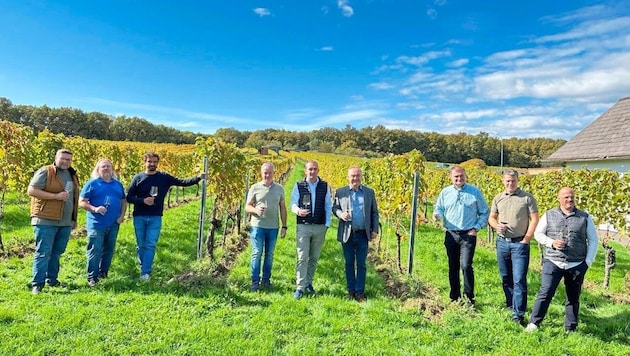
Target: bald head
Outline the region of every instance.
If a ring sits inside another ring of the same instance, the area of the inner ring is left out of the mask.
[[[574,198],[574,193],[572,189],[568,187],[564,187],[559,190],[558,196],[558,202],[559,200],[561,210],[566,213],[569,213],[573,211],[575,207]]]

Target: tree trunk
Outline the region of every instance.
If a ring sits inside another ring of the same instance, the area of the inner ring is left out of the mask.
[[[615,250],[604,241],[603,246],[605,249],[605,274],[603,282],[603,287],[607,289],[609,288],[611,270],[615,268],[616,264],[616,254]]]
[[[208,236],[206,240],[206,245],[207,253],[210,259],[214,261],[214,246],[215,230],[220,226],[220,222],[216,218],[217,213],[216,196],[213,205],[211,220],[211,223]]]
[[[2,222],[5,215],[4,212],[4,204],[5,200],[4,199],[5,192],[3,189],[0,203],[0,227],[2,226]],[[3,243],[1,229],[0,230],[0,251],[4,252],[5,250],[4,244]]]
[[[398,268],[400,273],[403,273],[401,258],[401,251],[402,235],[398,232],[396,232],[397,240],[397,254]]]

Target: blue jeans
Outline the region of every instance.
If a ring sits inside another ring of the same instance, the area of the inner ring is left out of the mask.
[[[527,307],[527,277],[530,255],[530,245],[519,242],[510,242],[498,237],[496,246],[497,248],[497,260],[503,288],[506,300],[506,306],[513,309],[513,318],[522,319]]]
[[[137,245],[137,254],[141,270],[141,275],[150,274],[152,270],[152,265],[154,260],[156,247],[161,232],[162,216],[134,216],[133,221]]]
[[[116,243],[119,227],[119,223],[114,223],[111,227],[102,229],[98,228],[87,229],[87,246],[86,250],[87,254],[87,280],[97,280],[101,274],[107,275],[109,268],[110,268]]]
[[[270,282],[272,268],[274,252],[278,234],[278,229],[270,229],[255,227],[251,227],[250,232],[252,250],[251,259],[251,280],[256,283],[260,282],[260,275],[261,259],[264,249],[264,258],[262,276],[263,282]]]
[[[565,302],[565,330],[575,330],[578,324],[579,300],[584,279],[588,266],[585,261],[573,268],[564,270],[558,267],[546,258],[543,262],[541,281],[541,287],[534,304],[531,315],[530,322],[539,326],[542,322],[547,312],[561,279],[564,278],[565,290],[566,295]]]
[[[345,261],[345,270],[347,289],[349,293],[358,294],[365,294],[366,272],[366,263],[368,252],[368,239],[364,230],[362,233],[357,233],[353,232],[346,243],[342,243],[342,247]]]
[[[62,226],[34,225],[35,245],[35,251],[33,263],[33,273],[32,286],[43,286],[46,281],[52,284],[57,284],[60,266],[59,264],[60,256],[66,249],[69,239],[71,231],[71,226]]]
[[[475,302],[474,289],[474,283],[473,258],[477,240],[476,236],[468,235],[467,231],[456,232],[450,231],[446,231],[444,244],[447,252],[449,269],[450,299],[454,301],[461,298],[460,273],[460,268],[463,274],[464,284],[464,293],[472,304]]]

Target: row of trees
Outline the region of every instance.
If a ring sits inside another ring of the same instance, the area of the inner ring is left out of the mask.
[[[83,112],[82,110],[64,107],[60,108],[51,108],[45,105],[40,107],[24,105],[13,105],[9,99],[0,96],[0,120],[5,120],[32,128],[35,134],[47,130],[56,134],[62,134],[68,137],[77,136],[88,139],[97,139],[117,141],[148,142],[182,144],[195,144],[195,139],[199,134],[181,131],[162,125],[155,125],[144,119],[136,117],[127,117],[123,116],[115,117],[97,112]]]
[[[216,131],[214,136],[226,142],[233,143],[240,147],[259,147],[263,145],[277,146],[291,150],[312,150],[327,153],[373,157],[389,154],[399,155],[416,150],[420,151],[427,161],[448,162],[458,163],[475,158],[480,158],[489,165],[496,166],[501,165],[501,149],[503,145],[503,165],[524,168],[541,167],[544,159],[563,145],[567,141],[544,138],[534,138],[530,139],[512,138],[499,139],[484,132],[474,135],[463,133],[447,135],[434,132],[423,132],[411,130],[388,129],[381,125],[364,127],[360,129],[347,125],[343,130],[327,127],[307,132],[296,132],[274,129],[259,130],[254,132],[242,131],[232,128],[223,128]]]
[[[259,148],[266,145],[295,150],[312,150],[328,153],[337,153],[358,156],[375,157],[391,154],[399,155],[414,150],[419,150],[428,161],[449,162],[462,162],[474,158],[480,158],[489,165],[499,166],[501,162],[501,147],[503,147],[503,165],[526,168],[541,166],[545,158],[563,145],[566,141],[543,138],[524,139],[516,138],[508,138],[500,139],[483,132],[475,135],[462,133],[447,135],[437,133],[395,129],[391,130],[381,125],[358,129],[348,125],[342,129],[327,127],[307,132],[298,132],[279,129],[268,129],[252,131],[240,131],[234,128],[222,128],[217,130],[213,136],[241,148]],[[46,129],[54,133],[60,133],[66,136],[79,136],[84,138],[123,141],[169,143],[179,144],[184,143],[194,144],[196,136],[206,138],[210,136],[181,131],[161,125],[154,125],[144,119],[124,116],[115,117],[96,112],[86,113],[78,109],[41,107],[18,105],[13,105],[10,100],[0,97],[0,119],[28,126],[32,128],[36,134]]]

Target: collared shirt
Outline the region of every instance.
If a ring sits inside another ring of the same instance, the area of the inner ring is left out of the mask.
[[[587,244],[587,254],[585,260],[589,268],[595,259],[598,246],[598,240],[597,231],[594,223],[590,215],[587,218],[587,228],[586,230],[588,243]],[[554,239],[549,237],[544,233],[547,229],[547,214],[543,214],[539,221],[534,234],[534,238],[541,244],[551,249]],[[570,269],[580,265],[583,261],[575,262],[564,262],[551,260],[558,268],[565,269]]]
[[[465,183],[460,189],[453,185],[444,188],[439,195],[433,213],[437,213],[443,220],[444,227],[449,230],[466,230],[473,229],[480,230],[486,226],[489,215],[489,208],[480,190],[476,187]]]
[[[332,220],[332,200],[331,193],[329,188],[326,193],[325,200],[325,223],[326,227],[330,227]],[[291,199],[290,204],[292,213],[297,214],[300,209],[298,205],[299,193],[297,186],[298,185],[294,185],[291,194]],[[315,208],[316,201],[315,197],[317,184],[319,183],[319,178],[313,183],[307,179],[306,181],[308,185],[311,196],[311,213]]]
[[[503,192],[494,197],[491,207],[491,213],[499,214],[498,221],[506,223],[508,227],[504,235],[508,238],[512,238],[525,236],[529,226],[529,216],[538,212],[537,202],[532,195],[518,188],[513,193]]]
[[[253,207],[258,207],[264,203],[267,207],[264,216],[261,217],[256,214],[251,214],[250,216],[251,226],[268,229],[279,229],[280,209],[280,202],[284,203],[285,196],[284,193],[284,188],[279,184],[275,182],[268,186],[262,181],[252,185],[248,191],[247,202],[253,202]]]
[[[350,188],[350,199],[351,205],[352,221],[351,225],[353,230],[366,230],[365,224],[364,213],[364,193],[360,185],[356,191]]]

